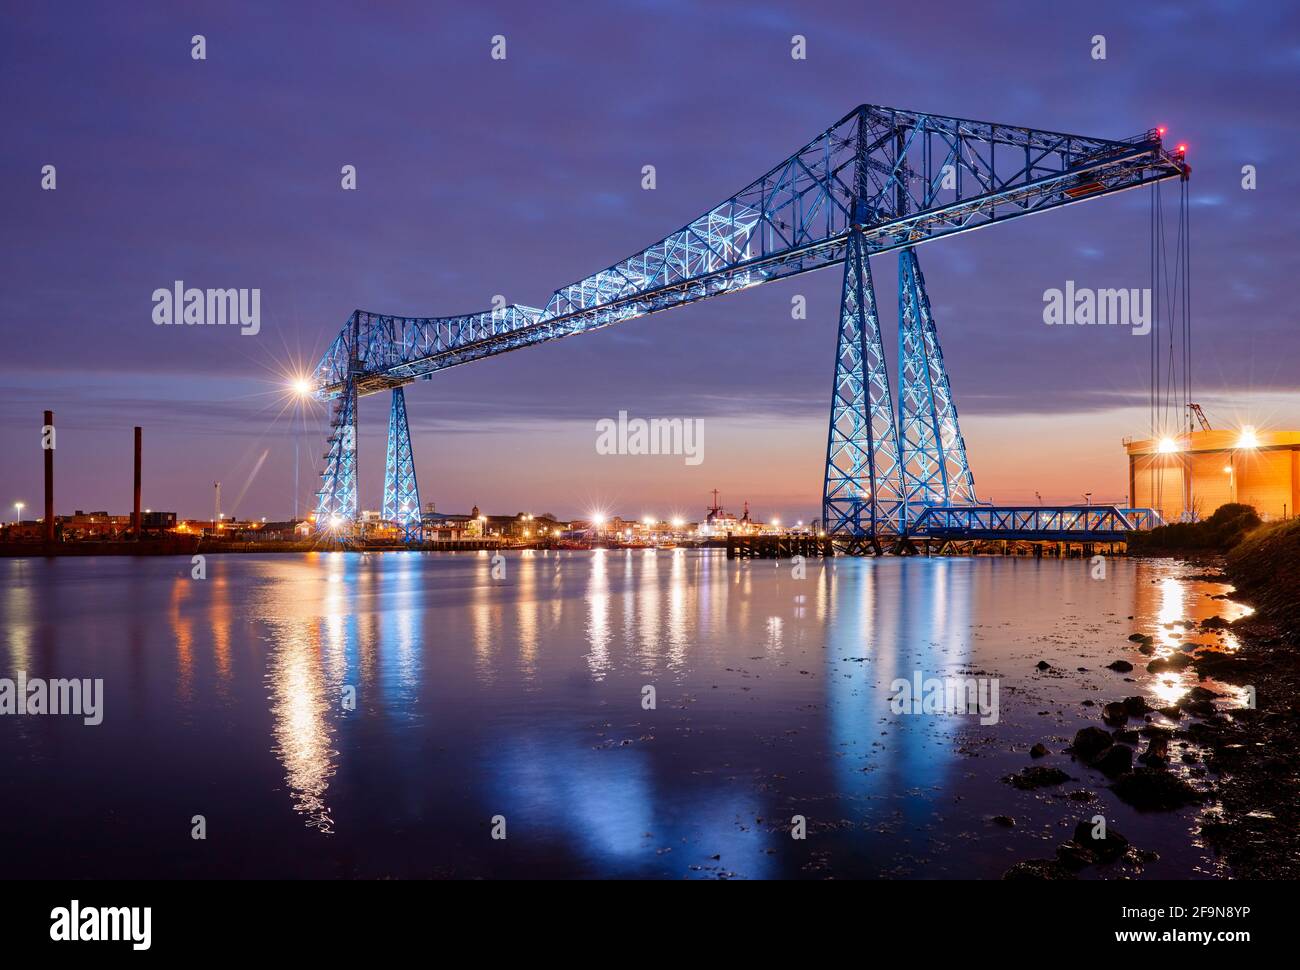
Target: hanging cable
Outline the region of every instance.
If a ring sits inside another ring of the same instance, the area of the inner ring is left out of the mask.
[[[1192,330],[1191,297],[1190,211],[1189,180],[1184,177],[1181,181],[1182,210],[1183,266],[1183,279],[1184,283],[1183,296],[1184,350],[1184,383],[1185,407],[1190,413],[1190,405],[1193,398],[1192,371]]]
[[[1155,455],[1160,455],[1159,444],[1164,438],[1195,431],[1190,405],[1193,398],[1192,368],[1190,226],[1190,202],[1188,179],[1182,178],[1180,184],[1174,254],[1169,253],[1162,194],[1159,182],[1151,185],[1150,238],[1151,315],[1150,380],[1149,406],[1152,441],[1156,443]],[[1164,461],[1154,457],[1151,465],[1154,502],[1158,505],[1162,502]],[[1190,476],[1185,464],[1180,479],[1184,515],[1193,514]]]

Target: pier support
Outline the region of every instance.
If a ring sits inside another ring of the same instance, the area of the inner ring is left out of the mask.
[[[421,510],[403,388],[397,387],[392,390],[388,436],[384,495],[382,517],[402,529],[403,542],[419,542],[423,540]]]
[[[822,509],[828,535],[848,553],[881,552],[881,539],[894,539],[901,533],[902,505],[899,483],[899,451],[873,285],[866,245],[861,230],[855,229],[848,235],[836,355]]]
[[[791,534],[782,536],[762,535],[738,535],[728,532],[726,538],[726,555],[728,559],[791,559],[797,556],[808,558],[829,558],[835,555],[834,544],[830,538]]]

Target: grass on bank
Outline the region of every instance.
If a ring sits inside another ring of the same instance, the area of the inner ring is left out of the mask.
[[[1300,520],[1294,519],[1285,522],[1264,525],[1246,535],[1227,554],[1227,573],[1239,592],[1256,607],[1261,616],[1278,625],[1292,638],[1300,638]]]
[[[1231,503],[1219,507],[1209,518],[1198,522],[1176,523],[1159,527],[1149,532],[1133,534],[1128,541],[1129,553],[1140,554],[1200,553],[1209,554],[1225,554],[1235,547],[1250,533],[1261,526],[1261,521],[1253,506]]]

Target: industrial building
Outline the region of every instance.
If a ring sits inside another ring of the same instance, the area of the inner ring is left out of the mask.
[[[1239,430],[1201,430],[1163,438],[1124,442],[1129,460],[1129,504],[1133,507],[1149,507],[1158,510],[1166,522],[1205,519],[1224,503],[1239,503],[1253,506],[1265,522],[1294,517],[1300,501],[1300,431],[1259,431],[1247,426]]]

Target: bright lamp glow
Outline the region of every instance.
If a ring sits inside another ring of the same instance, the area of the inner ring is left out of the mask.
[[[679,517],[672,519],[672,524],[674,528],[679,529],[683,527],[685,523],[683,519]]]
[[[592,516],[592,523],[597,526],[603,526],[607,520],[606,516],[602,513],[597,513]]]
[[[1236,443],[1236,448],[1241,449],[1253,449],[1259,447],[1259,442],[1254,427],[1248,425],[1243,427]]]
[[[291,384],[291,388],[294,393],[301,397],[307,397],[312,393],[313,387],[312,383],[307,379],[303,377],[297,377]]]
[[[1159,453],[1166,454],[1178,452],[1180,450],[1178,442],[1172,438],[1166,436],[1160,440],[1158,448]]]

